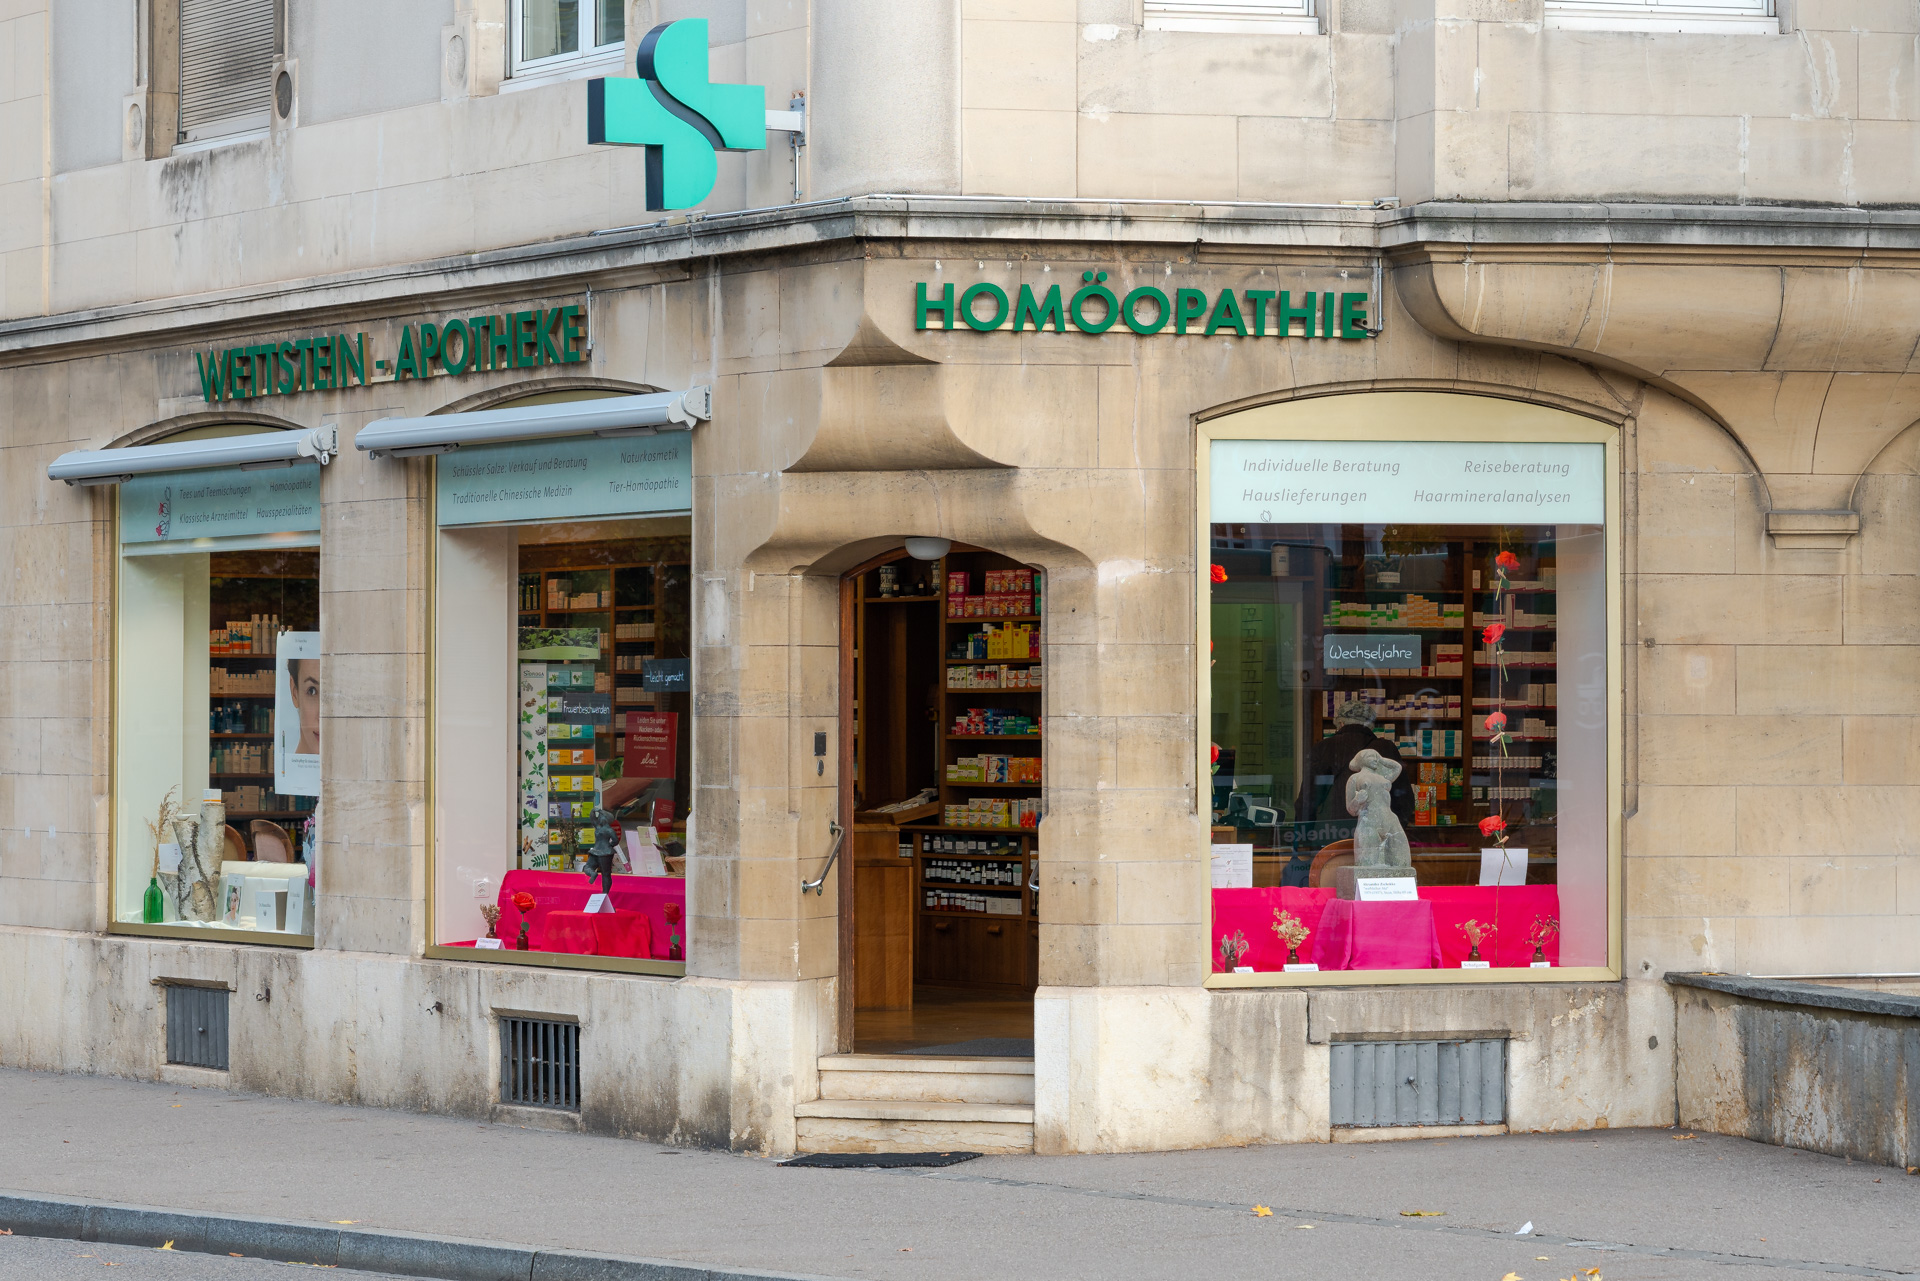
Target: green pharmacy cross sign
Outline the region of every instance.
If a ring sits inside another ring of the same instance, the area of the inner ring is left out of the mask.
[[[717,151],[765,150],[768,121],[764,86],[713,84],[709,77],[708,22],[704,19],[684,19],[655,26],[640,44],[637,61],[639,79],[597,78],[588,82],[588,142],[645,147],[646,208],[652,210],[691,208],[706,199],[717,179]]]

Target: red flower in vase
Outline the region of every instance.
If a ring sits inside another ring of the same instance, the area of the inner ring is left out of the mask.
[[[1482,636],[1483,641],[1490,645],[1498,644],[1503,638],[1506,628],[1505,623],[1493,623],[1488,625],[1483,629]]]
[[[1512,551],[1502,551],[1495,557],[1495,565],[1503,571],[1510,572],[1517,570],[1519,566],[1519,559]]]
[[[1221,751],[1220,746],[1216,743],[1210,745],[1210,763],[1214,764],[1218,764]]]
[[[530,912],[536,904],[534,896],[524,891],[514,893],[511,900],[514,907],[523,914]]]
[[[1482,819],[1478,825],[1479,830],[1483,837],[1495,837],[1505,832],[1507,827],[1506,821],[1500,815],[1494,814]]]
[[[668,903],[663,908],[663,915],[668,924],[673,925],[680,923],[683,916],[682,910],[678,904]]]
[[[1496,711],[1487,716],[1485,722],[1485,727],[1490,734],[1502,732],[1506,725],[1506,719],[1503,712]]]
[[[1210,566],[1210,578],[1213,583],[1223,583],[1228,581],[1228,575],[1223,566],[1216,563]]]

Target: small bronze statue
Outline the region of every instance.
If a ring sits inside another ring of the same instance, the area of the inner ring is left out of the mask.
[[[610,896],[613,882],[615,858],[620,838],[619,825],[615,813],[596,805],[593,812],[595,840],[587,860],[587,875],[590,882],[597,878],[602,882],[602,892]]]

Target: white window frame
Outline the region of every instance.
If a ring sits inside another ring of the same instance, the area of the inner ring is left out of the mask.
[[[1666,33],[1778,35],[1781,31],[1774,0],[1545,0],[1545,26],[1550,29]]]
[[[1315,8],[1315,0],[1145,0],[1143,17],[1146,30],[1166,31],[1259,34],[1320,34],[1320,23]]]
[[[508,0],[510,76],[501,86],[503,91],[578,77],[619,73],[625,62],[625,39],[604,45],[593,46],[592,39],[598,0],[579,0],[577,18],[579,25],[577,51],[529,60],[522,57],[523,12],[525,0]]]

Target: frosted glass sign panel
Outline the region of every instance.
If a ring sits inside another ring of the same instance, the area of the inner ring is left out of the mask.
[[[252,471],[230,468],[161,473],[134,477],[121,483],[119,498],[121,544],[137,551],[184,550],[207,547],[201,540],[316,532],[320,529],[319,464],[306,464]]]
[[[691,434],[678,432],[649,436],[606,439],[588,436],[465,447],[443,458],[437,470],[439,522],[442,526],[549,520],[574,520],[613,515],[686,512],[691,510]]]
[[[1211,450],[1212,519],[1227,521],[1458,523],[1515,522],[1601,524],[1604,520],[1605,446],[1595,444],[1480,442],[1277,441],[1216,441]]]

